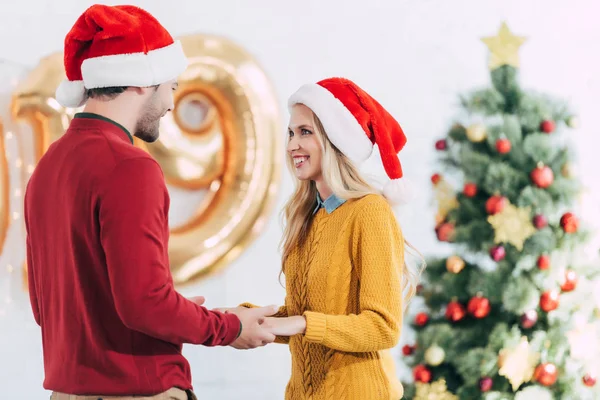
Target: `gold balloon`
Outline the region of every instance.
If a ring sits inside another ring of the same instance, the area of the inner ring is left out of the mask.
[[[486,139],[487,135],[487,133],[485,125],[480,123],[476,123],[469,126],[466,131],[466,135],[469,140],[476,143],[480,142]]]
[[[449,272],[456,274],[460,273],[464,268],[465,267],[465,263],[463,259],[455,255],[448,257],[446,261],[446,267]]]
[[[279,182],[281,159],[281,134],[278,102],[273,89],[265,73],[251,55],[234,43],[221,37],[201,34],[179,37],[189,61],[188,69],[179,77],[179,88],[175,95],[175,110],[162,119],[160,137],[155,143],[147,144],[135,138],[134,143],[154,157],[162,167],[170,192],[176,191],[184,197],[200,198],[188,220],[172,223],[169,246],[169,256],[174,280],[177,285],[187,284],[216,271],[236,258],[260,234],[272,207]],[[77,110],[62,108],[54,98],[56,88],[65,77],[61,52],[44,58],[15,93],[12,106],[12,117],[30,124],[34,132],[35,140],[36,164],[51,143],[63,134]]]
[[[5,134],[2,122],[0,119],[0,255],[2,252],[6,238],[7,233],[9,226],[9,213],[10,209],[9,192],[9,182],[8,165],[4,140]]]

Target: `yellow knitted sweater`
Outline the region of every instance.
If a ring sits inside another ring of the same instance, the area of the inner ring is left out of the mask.
[[[279,337],[278,342],[289,343],[292,359],[292,374],[286,389],[285,400],[399,400],[403,394],[403,388],[396,376],[394,360],[387,351],[398,343],[402,322],[402,268],[404,261],[403,237],[393,212],[383,196],[369,195],[360,199],[348,201],[329,214],[322,208],[316,213],[305,244],[294,249],[285,263],[286,289],[285,305],[279,309],[277,316],[305,315],[307,321],[306,334],[285,338]],[[254,306],[247,302],[245,306]]]

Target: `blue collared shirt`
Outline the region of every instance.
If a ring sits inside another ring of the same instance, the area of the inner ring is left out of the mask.
[[[325,208],[326,212],[330,214],[347,201],[343,199],[341,199],[334,194],[330,195],[324,202],[317,192],[317,205],[313,212],[314,215],[320,208]]]

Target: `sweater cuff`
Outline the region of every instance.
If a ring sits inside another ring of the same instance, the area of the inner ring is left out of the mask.
[[[226,333],[221,344],[223,346],[228,346],[238,338],[241,333],[242,327],[240,319],[236,315],[232,313],[223,314],[223,318],[225,319],[226,327]]]
[[[241,304],[237,307],[251,308],[255,308],[259,307],[251,303],[246,302]]]
[[[306,327],[305,338],[310,342],[318,343],[322,343],[325,337],[326,329],[327,326],[326,321],[326,315],[321,313],[307,311],[303,314],[306,319]]]

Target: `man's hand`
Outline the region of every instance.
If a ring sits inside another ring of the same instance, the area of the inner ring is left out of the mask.
[[[275,340],[275,335],[269,331],[266,327],[262,325],[267,317],[275,314],[278,310],[278,306],[267,306],[269,307],[251,308],[239,307],[227,310],[228,313],[232,313],[238,316],[242,324],[242,331],[240,336],[230,345],[237,349],[251,349],[271,343]]]
[[[276,336],[293,336],[299,334],[304,334],[306,329],[306,319],[302,316],[292,316],[290,317],[284,317],[280,318],[270,317],[265,318],[263,326]]]

